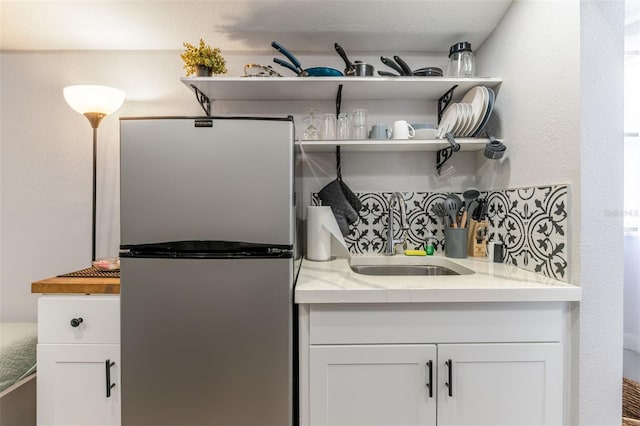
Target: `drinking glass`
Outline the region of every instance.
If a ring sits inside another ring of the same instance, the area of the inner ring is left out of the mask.
[[[304,119],[304,123],[307,124],[307,127],[303,134],[303,140],[319,140],[320,136],[317,126],[317,121],[315,117],[316,109],[308,109],[308,115]]]
[[[353,139],[367,139],[368,134],[367,113],[367,109],[357,109],[352,112],[351,116],[352,124],[352,135]]]
[[[342,140],[346,140],[350,139],[351,135],[351,121],[347,113],[339,113],[337,121],[337,139]]]
[[[336,140],[336,118],[334,114],[329,113],[323,115],[323,118],[321,122],[320,131],[320,136],[322,140]]]

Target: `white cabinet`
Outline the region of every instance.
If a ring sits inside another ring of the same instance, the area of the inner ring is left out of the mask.
[[[424,345],[384,346],[380,345],[362,346],[350,345],[346,346],[313,346],[310,351],[310,393],[311,401],[310,424],[315,425],[349,426],[428,425],[435,424],[436,414],[435,389],[430,393],[428,388],[435,380],[436,345]]]
[[[55,425],[75,426],[120,425],[120,345],[80,344],[76,345],[60,344],[38,345],[38,426]]]
[[[565,423],[563,398],[565,394],[564,364],[564,307],[562,303],[433,303],[400,304],[334,304],[302,305],[300,311],[300,375],[301,425],[326,426],[422,425],[463,426],[561,425]]]
[[[561,345],[557,343],[523,343],[521,344],[452,344],[438,345],[438,408],[437,425],[464,425],[518,426],[562,425],[562,362]]]
[[[119,296],[42,296],[38,303],[38,334],[37,421],[39,426],[102,426],[120,424],[120,389]]]

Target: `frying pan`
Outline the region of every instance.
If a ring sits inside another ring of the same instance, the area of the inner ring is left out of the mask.
[[[346,64],[345,75],[348,76],[373,76],[374,67],[372,65],[364,63],[360,61],[356,61],[353,63],[349,60],[343,48],[337,43],[335,43],[334,46],[337,52]]]
[[[301,64],[294,55],[281,45],[274,40],[271,44],[276,50],[288,58],[291,62],[291,64],[278,58],[274,58],[274,62],[289,69],[301,77],[313,76],[316,77],[335,77],[344,75],[342,72],[336,69],[327,67],[316,67],[304,69],[302,68]]]
[[[383,71],[378,71],[378,74],[382,76],[392,76],[396,77],[401,76],[442,76],[442,69],[435,67],[430,67],[422,68],[412,71],[406,62],[396,55],[393,60],[381,56],[382,63],[395,70],[399,75]]]
[[[392,60],[382,56],[380,58],[382,63],[388,66],[398,72],[400,76],[406,75],[404,73],[404,72],[400,66],[398,65],[393,61]]]
[[[395,62],[399,65],[404,73],[404,75],[409,76],[413,75],[413,73],[411,69],[406,62],[396,55],[394,58]]]

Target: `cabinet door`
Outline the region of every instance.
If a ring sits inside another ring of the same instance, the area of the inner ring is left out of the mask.
[[[438,426],[456,425],[491,426],[562,425],[562,356],[560,344],[556,343],[523,344],[438,344]],[[451,366],[446,364],[451,360]]]
[[[38,365],[37,388],[37,418],[39,426],[59,425],[70,426],[87,426],[120,425],[120,345],[39,344],[37,351]],[[110,389],[110,395],[107,396],[107,379],[115,386]],[[114,364],[107,370],[107,360]]]
[[[310,424],[316,426],[396,426],[435,425],[436,415],[436,345],[408,345],[386,346],[367,345],[355,346],[312,346],[310,350]],[[432,382],[433,391],[429,391]],[[431,376],[429,364],[431,360]]]

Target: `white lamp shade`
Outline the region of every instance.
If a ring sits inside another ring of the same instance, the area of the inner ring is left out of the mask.
[[[111,114],[119,109],[124,102],[125,92],[118,89],[104,86],[92,85],[76,85],[65,87],[63,91],[65,99],[70,106],[76,111],[82,114],[91,113],[99,113],[107,115]]]

